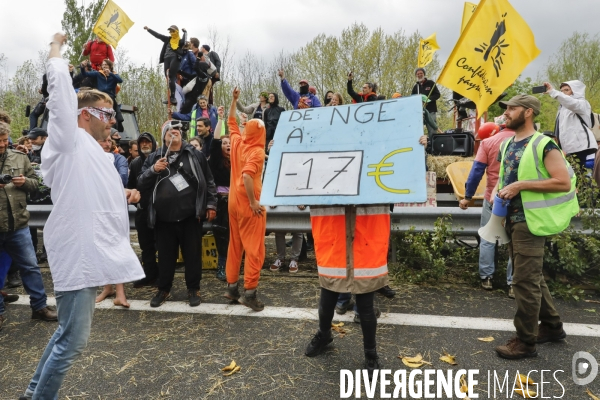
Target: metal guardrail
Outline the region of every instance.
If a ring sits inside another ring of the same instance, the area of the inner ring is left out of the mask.
[[[480,226],[481,208],[473,207],[463,211],[457,207],[395,207],[391,215],[391,234],[406,232],[413,227],[417,231],[432,231],[436,220],[441,216],[448,215],[452,216],[452,231],[465,236],[475,236]],[[294,206],[279,206],[273,209],[267,206],[267,232],[311,232],[310,216],[308,208],[303,211]],[[52,209],[53,205],[27,205],[30,216],[29,227],[43,228]],[[135,229],[134,218],[136,207],[129,206],[130,229]],[[573,218],[572,223],[578,231],[582,229],[580,218]],[[203,225],[205,230],[210,230],[212,225],[207,222]]]
[[[467,210],[461,210],[457,207],[418,208],[414,207],[396,207],[391,214],[391,233],[407,232],[413,226],[417,231],[428,231],[433,230],[435,221],[439,216],[450,214],[453,219],[452,230],[468,235],[475,235],[478,231],[481,212],[481,208],[471,208]],[[273,209],[267,206],[267,232],[311,232],[309,209],[301,210],[294,206],[279,206]],[[43,228],[52,209],[53,205],[28,205],[30,216],[29,227]],[[129,206],[130,229],[135,229],[134,218],[136,207]],[[210,230],[211,224],[205,223],[204,229]]]

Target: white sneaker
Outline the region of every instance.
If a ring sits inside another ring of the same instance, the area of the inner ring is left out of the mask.
[[[280,259],[276,259],[274,263],[270,266],[270,271],[275,272],[279,271],[282,265],[282,261]]]
[[[292,260],[289,265],[289,272],[292,273],[297,273],[298,271],[298,265],[297,261],[293,260]]]

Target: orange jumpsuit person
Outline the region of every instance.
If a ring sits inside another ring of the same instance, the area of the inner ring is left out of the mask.
[[[261,177],[265,159],[266,128],[263,121],[258,119],[252,119],[246,123],[243,136],[235,119],[236,105],[240,91],[236,87],[233,92],[233,98],[230,109],[228,121],[231,144],[231,182],[228,207],[229,211],[230,237],[226,267],[226,276],[228,285],[225,297],[232,300],[240,302],[256,311],[262,311],[265,305],[257,299],[256,291],[265,255],[264,241],[266,226],[266,210],[259,203],[262,186]],[[245,252],[244,297],[239,296],[238,282],[243,251]]]

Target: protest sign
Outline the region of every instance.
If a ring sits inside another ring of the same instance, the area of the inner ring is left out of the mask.
[[[420,96],[340,106],[289,111],[282,113],[276,131],[265,174],[260,204],[269,205],[296,205],[371,204],[414,202],[425,202],[427,198],[425,174],[425,154],[423,146],[419,144],[419,137],[423,135],[422,101]]]

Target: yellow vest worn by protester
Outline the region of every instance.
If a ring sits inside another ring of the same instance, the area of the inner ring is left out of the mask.
[[[580,211],[575,191],[576,187],[576,179],[573,169],[563,155],[571,181],[571,189],[567,192],[543,193],[526,190],[520,192],[526,220],[529,229],[535,236],[547,236],[559,233],[569,226],[572,217]],[[529,145],[524,150],[518,169],[517,177],[519,181],[539,181],[549,179],[550,175],[546,169],[543,162],[544,148],[551,139],[537,132],[530,139]],[[504,167],[502,163],[499,173],[499,189],[503,188],[504,178]],[[502,161],[504,160],[510,139],[507,139],[501,146]]]
[[[189,134],[189,138],[195,137],[196,135],[196,115],[197,109],[194,109],[192,112],[190,121]]]

